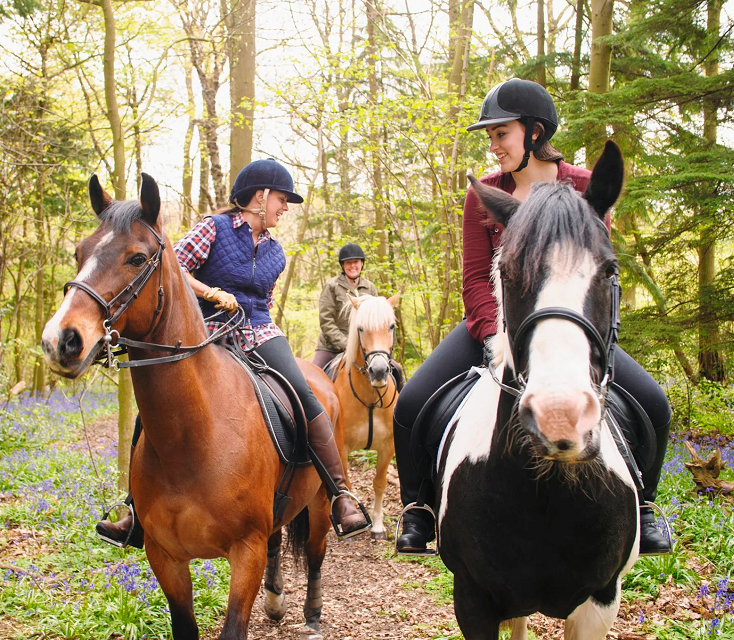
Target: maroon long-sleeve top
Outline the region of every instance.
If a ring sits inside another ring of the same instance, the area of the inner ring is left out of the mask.
[[[474,339],[481,343],[486,336],[497,333],[497,304],[491,280],[491,270],[495,251],[500,245],[503,226],[498,224],[486,225],[487,214],[474,191],[470,186],[465,201],[463,211],[463,297],[467,319],[467,328]],[[592,172],[588,170],[559,161],[557,181],[569,181],[577,191],[584,192]],[[480,182],[489,186],[497,187],[511,195],[514,191],[516,186],[511,173],[498,172],[481,178]],[[605,220],[608,229],[610,229],[610,217],[608,213]]]

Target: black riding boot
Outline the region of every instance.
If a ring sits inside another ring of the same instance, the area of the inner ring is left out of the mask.
[[[328,478],[321,478],[332,502],[332,515],[337,533],[341,538],[348,537],[368,531],[371,526],[364,514],[362,505],[357,506],[346,492],[348,492],[344,468],[334,438],[332,426],[326,413],[324,411],[308,422],[308,441],[335,485],[340,491],[335,501],[333,492],[329,488]],[[340,531],[336,526],[340,525]]]
[[[654,502],[661,474],[667,446],[670,427],[670,421],[667,424],[655,431],[656,439],[656,454],[655,459],[650,469],[643,473],[643,482],[645,487],[641,493],[640,508],[640,555],[664,555],[672,552],[670,541],[662,534],[657,525],[657,519],[652,508],[645,506],[649,502]]]
[[[116,546],[131,546],[142,549],[144,545],[144,531],[139,521],[134,515],[134,508],[132,495],[130,491],[122,504],[128,505],[129,513],[118,521],[103,520],[98,522],[96,526],[96,531],[99,538]],[[132,463],[133,452],[142,431],[142,423],[139,415],[137,415],[135,425],[130,452],[130,463]]]
[[[410,447],[411,431],[394,420],[394,438],[396,458],[400,482],[401,500],[404,507],[417,501],[423,479],[413,464]],[[435,527],[434,520],[430,513],[423,509],[412,509],[404,513],[402,533],[396,543],[398,552],[416,554],[426,552],[428,543],[435,539]],[[426,503],[430,508],[433,495],[431,491],[427,491]]]

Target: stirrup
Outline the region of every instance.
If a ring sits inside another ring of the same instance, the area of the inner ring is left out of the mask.
[[[123,548],[130,546],[130,542],[134,534],[137,521],[134,509],[132,505],[122,501],[111,506],[102,516],[102,520],[108,520],[111,512],[118,507],[125,507],[129,512],[132,517],[132,524],[124,541],[122,542],[110,538],[102,534],[95,530],[97,537],[101,540],[119,548]]]
[[[671,555],[674,550],[674,541],[669,521],[665,513],[658,505],[652,502],[645,501],[640,507],[649,507],[662,519],[664,527],[663,534],[669,543],[670,551],[662,553],[646,554],[638,554],[643,557],[649,557],[658,555],[660,556]]]
[[[424,504],[420,505],[416,502],[412,502],[406,506],[401,512],[397,520],[395,527],[395,551],[396,555],[407,556],[438,556],[438,538],[437,521],[434,510],[429,506]],[[424,551],[398,551],[399,528],[404,516],[410,511],[426,511],[430,513],[433,519],[436,544],[436,548],[431,548],[427,546]]]
[[[334,530],[339,540],[345,540],[368,531],[372,529],[372,521],[365,507],[354,494],[346,490],[341,490],[339,494],[332,496],[330,500],[330,519]],[[346,533],[341,528],[341,523],[336,523],[333,513],[333,508],[335,501],[344,497],[348,497],[353,499],[364,516],[367,523],[365,526]]]

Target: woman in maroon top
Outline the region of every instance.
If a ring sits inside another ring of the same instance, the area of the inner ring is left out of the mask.
[[[487,215],[471,187],[465,199],[463,214],[463,295],[466,317],[441,343],[424,362],[403,389],[394,412],[394,436],[403,505],[416,501],[422,479],[412,463],[410,452],[410,434],[418,414],[430,396],[444,383],[473,366],[479,366],[491,360],[489,338],[497,332],[497,305],[490,276],[494,253],[500,244],[503,227],[497,224],[487,224]],[[549,142],[557,127],[557,114],[552,98],[541,85],[527,80],[513,79],[496,86],[486,95],[478,122],[470,126],[468,130],[485,130],[490,142],[490,150],[500,164],[500,171],[481,178],[482,183],[502,189],[522,202],[527,197],[533,182],[569,181],[579,193],[586,189],[591,172],[564,162],[563,157]],[[642,475],[645,487],[640,500],[642,505],[655,499],[667,443],[671,417],[670,407],[663,391],[648,373],[618,346],[615,352],[615,382],[629,392],[643,407],[652,421],[657,440],[655,465]],[[434,537],[434,523],[426,510],[410,510],[404,513],[403,531],[397,542],[398,552],[419,554]],[[652,508],[643,505],[640,510],[641,527],[640,552],[644,555],[669,553],[671,549],[668,541],[657,528]],[[607,213],[606,224],[610,229],[610,219]]]

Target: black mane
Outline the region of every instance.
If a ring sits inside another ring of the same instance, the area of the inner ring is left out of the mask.
[[[594,211],[569,183],[533,183],[530,194],[514,214],[503,235],[501,263],[505,276],[519,283],[523,294],[537,287],[542,283],[545,273],[545,257],[554,244],[560,244],[567,257],[574,265],[580,260],[585,250],[589,250],[593,255],[600,256],[599,262],[614,261],[614,254],[606,228]]]

